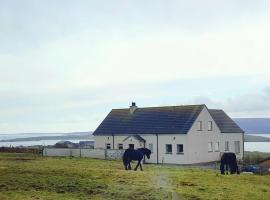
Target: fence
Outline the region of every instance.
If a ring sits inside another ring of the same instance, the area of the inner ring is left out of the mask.
[[[61,148],[44,148],[43,152],[43,156],[53,156],[72,157],[85,157],[103,159],[108,159],[112,160],[117,159],[121,159],[124,152],[124,150],[103,149],[81,149]]]

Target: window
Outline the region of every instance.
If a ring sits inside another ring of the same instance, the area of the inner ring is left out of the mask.
[[[134,144],[129,144],[129,148],[132,149],[134,149]]]
[[[183,154],[184,150],[183,152],[183,144],[177,144],[177,154]]]
[[[212,121],[208,121],[208,131],[212,131],[213,129],[212,125]]]
[[[118,149],[123,149],[123,144],[119,143],[118,145]]]
[[[238,154],[240,153],[240,141],[236,141],[234,142],[235,146],[235,153]]]
[[[218,152],[219,150],[219,142],[216,142],[215,145],[215,152]]]
[[[198,121],[197,124],[198,131],[202,131],[202,121]]]
[[[208,142],[208,152],[213,152],[213,143],[212,142]]]
[[[225,151],[229,151],[229,141],[225,141]]]
[[[168,154],[172,154],[172,144],[166,144],[166,153]]]
[[[153,144],[151,143],[147,146],[149,146],[149,151],[150,149],[153,154]]]
[[[111,144],[109,143],[106,144],[106,149],[111,149]]]

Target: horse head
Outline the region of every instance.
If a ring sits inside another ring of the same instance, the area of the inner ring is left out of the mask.
[[[151,150],[147,149],[148,148],[143,148],[144,153],[149,160],[150,158]]]

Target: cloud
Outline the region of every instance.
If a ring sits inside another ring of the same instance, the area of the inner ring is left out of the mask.
[[[266,87],[265,89],[260,92],[256,93],[252,93],[244,95],[237,96],[232,98],[226,98],[222,100],[218,101],[214,100],[211,98],[203,96],[197,97],[192,100],[196,104],[205,104],[210,108],[224,109],[226,113],[227,112],[233,117],[270,117],[270,98],[269,87]]]
[[[0,11],[0,40],[1,44],[0,51],[0,116],[4,121],[0,123],[9,125],[1,130],[11,132],[17,130],[28,131],[40,129],[41,131],[54,130],[94,129],[112,108],[127,107],[131,101],[136,101],[141,106],[188,104],[195,102],[204,103],[217,108],[221,107],[235,116],[245,116],[249,115],[264,116],[268,114],[269,87],[262,92],[255,92],[269,84],[270,60],[268,53],[270,44],[269,2],[265,1],[256,2],[252,1],[224,1],[217,3],[208,0],[204,3],[180,1],[148,3],[144,1],[111,3],[79,3],[71,1],[53,3],[32,4],[30,0],[27,4],[1,3]]]

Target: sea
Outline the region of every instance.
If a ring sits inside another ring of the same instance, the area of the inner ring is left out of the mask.
[[[25,146],[42,145],[44,146],[49,145],[53,145],[62,140],[41,140],[39,141],[29,141],[9,142],[0,142],[0,147],[4,146],[5,147],[10,147]],[[252,151],[269,152],[270,154],[270,142],[245,142],[245,151]],[[0,134],[0,140],[12,139],[17,138],[33,137],[46,136],[59,136],[62,134],[50,134],[46,135],[42,134]],[[258,136],[269,137],[270,139],[270,134],[250,134],[253,135]],[[81,140],[68,140],[75,143],[77,143]]]
[[[270,153],[270,142],[245,142],[244,147],[246,152],[247,151],[253,151],[266,152]],[[251,134],[249,135],[259,136],[266,137],[270,138],[270,134]]]
[[[62,140],[58,139],[56,140],[51,140],[25,141],[7,142],[2,142],[0,141],[0,147],[13,147],[24,146],[28,146],[43,145],[41,146],[53,145]],[[49,133],[51,134],[37,133],[24,133],[22,134],[0,134],[0,140],[4,140],[19,138],[37,137],[46,136],[61,136],[64,134],[57,134]],[[78,142],[82,140],[67,140],[74,143],[80,143]]]

